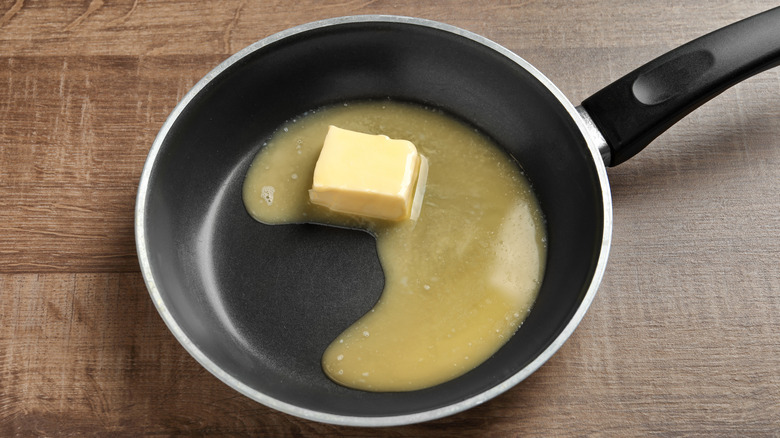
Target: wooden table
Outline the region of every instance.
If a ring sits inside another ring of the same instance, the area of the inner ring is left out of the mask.
[[[170,111],[196,81],[231,54],[254,41],[294,25],[333,16],[380,13],[417,16],[446,22],[484,35],[518,53],[545,73],[575,104],[628,71],[675,46],[714,29],[778,5],[772,0],[729,0],[664,2],[606,1],[449,2],[391,1],[301,2],[51,1],[1,0],[0,5],[0,436],[213,434],[220,435],[425,436],[610,435],[780,435],[780,69],[770,70],[730,89],[676,125],[636,158],[609,171],[614,199],[614,233],[610,264],[595,302],[574,335],[546,365],[512,390],[475,409],[427,424],[370,430],[323,425],[281,414],[244,397],[202,369],[171,336],[150,301],[135,254],[133,215],[138,180],[150,145]]]

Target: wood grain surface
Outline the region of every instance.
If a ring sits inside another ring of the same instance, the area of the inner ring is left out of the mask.
[[[482,34],[514,51],[545,73],[575,104],[628,71],[679,44],[734,21],[776,6],[774,1],[753,0],[671,1],[592,0],[552,1],[243,1],[56,1],[0,0],[0,436],[139,436],[143,435],[312,436],[679,436],[780,436],[780,69],[769,70],[730,89],[677,124],[634,159],[609,171],[614,201],[613,247],[603,284],[588,314],[565,346],[535,374],[506,393],[467,412],[425,424],[383,429],[357,429],[319,424],[273,411],[235,392],[199,366],[172,337],[151,303],[138,267],[133,232],[134,201],[141,170],[154,137],[173,107],[206,72],[246,45],[288,27],[327,17],[375,13],[417,16],[445,22]]]

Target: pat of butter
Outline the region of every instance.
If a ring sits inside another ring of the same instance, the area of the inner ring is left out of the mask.
[[[408,141],[391,139],[383,135],[371,135],[330,126],[314,171],[312,189],[308,192],[311,202],[339,212],[395,221],[411,218],[415,219],[419,212],[427,169],[427,160],[418,153],[415,145]],[[417,178],[423,168],[422,178]]]

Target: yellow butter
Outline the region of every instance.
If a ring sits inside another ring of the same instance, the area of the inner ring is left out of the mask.
[[[314,171],[312,189],[308,192],[311,202],[339,212],[395,221],[410,218],[412,213],[418,177],[424,158],[419,155],[415,145],[408,141],[391,139],[383,135],[371,135],[330,126]],[[419,208],[419,201],[414,209]]]

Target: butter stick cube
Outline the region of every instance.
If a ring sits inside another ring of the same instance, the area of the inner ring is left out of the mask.
[[[408,219],[411,213],[421,159],[414,144],[408,141],[391,139],[383,135],[371,135],[330,126],[314,171],[312,188],[309,192],[311,202],[339,212],[369,217],[396,221]]]

